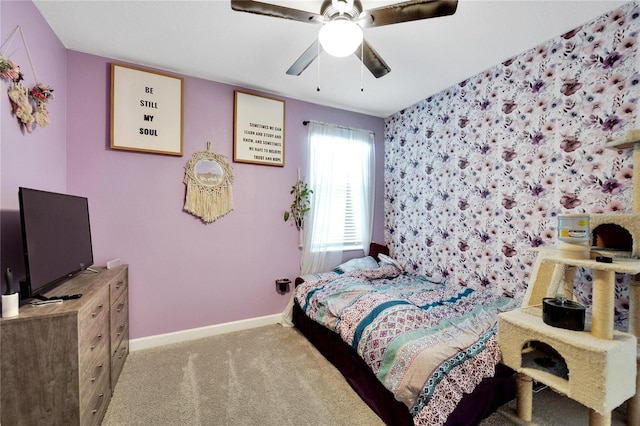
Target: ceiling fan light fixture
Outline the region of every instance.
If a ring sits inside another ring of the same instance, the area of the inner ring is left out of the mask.
[[[331,55],[337,57],[344,57],[354,53],[363,40],[363,33],[362,28],[353,22],[346,19],[335,19],[323,25],[319,32],[318,39],[324,50]]]

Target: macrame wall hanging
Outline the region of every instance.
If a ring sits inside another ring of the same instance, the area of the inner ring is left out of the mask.
[[[185,171],[186,196],[184,210],[200,218],[204,223],[210,223],[225,215],[233,209],[232,189],[233,177],[232,170],[222,155],[211,152],[211,142],[207,142],[207,150],[195,153],[187,163]]]
[[[22,28],[19,25],[12,33],[8,39],[0,47],[0,79],[9,81],[10,85],[7,91],[12,107],[12,111],[28,133],[32,132],[35,125],[44,127],[50,124],[50,119],[46,104],[54,98],[52,88],[42,83],[40,83],[33,62]],[[23,74],[17,64],[5,56],[5,52],[9,49],[15,37],[18,33],[20,34],[36,83],[31,89],[27,89],[22,83],[23,78]]]

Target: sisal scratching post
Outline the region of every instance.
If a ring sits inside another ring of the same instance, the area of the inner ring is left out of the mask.
[[[574,292],[574,284],[576,273],[577,267],[569,265],[565,265],[564,274],[564,279],[562,288],[557,292],[563,295],[569,300],[573,300]]]
[[[557,251],[553,249],[544,249],[539,252],[535,262],[532,275],[523,300],[522,307],[541,305],[544,297],[555,297],[561,282],[565,274],[565,270],[564,265],[560,265],[546,261],[546,259],[553,257]]]
[[[614,314],[615,296],[615,283],[614,285],[615,272],[611,270],[601,270],[594,270],[593,295],[592,318],[592,329],[591,333],[596,337],[604,339],[613,339]]]
[[[579,243],[567,243],[560,241],[557,245],[559,255],[565,258],[572,259],[590,259],[590,247],[588,241]]]
[[[532,407],[533,385],[533,381],[531,377],[521,373],[517,373],[516,377],[517,391],[517,414],[520,419],[528,422],[532,420]]]
[[[611,411],[605,414],[601,414],[590,408],[589,413],[589,426],[611,426]]]

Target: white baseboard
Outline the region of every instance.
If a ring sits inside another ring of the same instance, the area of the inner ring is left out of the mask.
[[[171,344],[222,334],[254,328],[280,323],[283,314],[274,314],[266,316],[237,321],[174,332],[129,340],[130,352]]]

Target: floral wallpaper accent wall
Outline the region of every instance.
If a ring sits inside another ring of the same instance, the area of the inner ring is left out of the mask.
[[[529,50],[422,101],[385,119],[385,239],[395,257],[408,269],[471,287],[487,287],[521,298],[527,286],[535,258],[531,248],[555,245],[558,213],[632,213],[632,182],[633,166],[630,152],[603,149],[603,142],[624,137],[625,132],[636,127],[640,80],[638,65],[638,33],[640,29],[640,5],[632,2],[572,31]],[[591,273],[582,269],[577,275],[576,287],[580,300],[589,306]],[[627,302],[625,276],[619,276],[617,320],[624,320]]]

